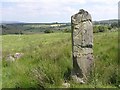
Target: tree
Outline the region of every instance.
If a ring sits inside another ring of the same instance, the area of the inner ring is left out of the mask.
[[[99,31],[98,26],[94,25],[96,26],[93,26],[93,33],[98,33]]]
[[[104,26],[100,26],[98,27],[99,31],[100,32],[104,32],[105,31],[105,27]]]
[[[64,32],[67,33],[71,32],[71,30],[69,29],[64,29]]]
[[[44,33],[53,33],[53,31],[51,30],[45,30]]]
[[[115,22],[111,24],[111,27],[114,28],[118,27],[118,23]]]

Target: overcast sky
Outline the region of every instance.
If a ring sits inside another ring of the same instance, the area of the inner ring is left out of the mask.
[[[71,16],[79,11],[79,9],[84,9],[88,11],[92,16],[92,18],[94,21],[110,19],[117,19],[118,17],[118,1],[120,0],[1,0],[0,3],[1,3],[0,10],[0,17],[2,13],[2,21],[13,21],[30,22],[70,22],[71,18]]]

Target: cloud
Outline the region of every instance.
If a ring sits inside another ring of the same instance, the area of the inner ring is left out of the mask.
[[[65,3],[69,3],[67,2],[72,3],[85,3],[87,1],[85,0],[59,0],[61,1],[57,0],[0,0],[3,2],[44,2],[45,3],[56,2],[61,3],[59,2]]]
[[[117,19],[118,17],[118,9],[117,11],[118,7],[116,6],[112,7],[108,6],[101,7],[95,6],[94,5],[92,10],[90,9],[89,9],[91,13],[93,18],[95,19],[93,20],[104,20],[107,19],[105,20],[110,19]]]
[[[113,3],[116,4],[120,1],[118,0],[92,0],[89,2],[99,3],[100,5],[100,3],[112,5]]]
[[[113,0],[79,0],[2,0],[2,19],[5,20],[19,20],[31,22],[31,21],[36,22],[51,22],[55,21],[66,22],[70,21],[70,16],[78,12],[80,8],[82,8],[90,12],[93,18],[93,20],[99,20],[104,19],[117,18],[117,4],[118,0],[114,0],[114,3]]]

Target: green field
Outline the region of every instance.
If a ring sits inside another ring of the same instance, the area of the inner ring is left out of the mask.
[[[72,55],[71,34],[69,33],[58,33],[42,34],[22,35],[2,35],[3,53],[2,74],[2,87],[5,88],[19,88],[17,87],[23,88],[34,87],[43,88],[50,87],[48,88],[54,87],[58,87],[56,88],[62,87],[62,83],[66,80],[71,84],[71,88],[86,88],[90,87],[107,88],[114,88],[120,81],[117,72],[118,64],[117,66],[118,58],[118,32],[107,32],[103,33],[95,33],[94,36],[94,50],[95,68],[93,72],[94,73],[91,77],[89,84],[82,85],[73,83],[71,79],[70,78],[70,72],[72,68]],[[25,54],[20,59],[15,61],[16,62],[6,62],[5,60],[7,55],[17,53],[17,52]]]

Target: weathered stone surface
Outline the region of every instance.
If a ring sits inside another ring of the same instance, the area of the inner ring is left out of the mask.
[[[15,59],[18,59],[22,57],[23,55],[23,53],[15,53],[14,56]]]
[[[6,61],[12,62],[16,60],[15,59],[11,54],[6,57]]]
[[[70,86],[70,84],[66,82],[64,83],[62,83],[63,88],[69,88]]]
[[[14,55],[10,54],[6,57],[6,61],[13,62],[16,60],[21,58],[24,54],[22,53],[15,53]]]
[[[92,22],[91,15],[86,11],[82,9],[79,12],[71,17],[71,21],[72,35],[72,44],[73,60],[73,67],[72,76],[74,81],[79,82],[83,82],[87,81],[87,79],[91,70],[91,68],[93,61],[93,48],[92,50],[93,46],[93,31]],[[77,78],[79,79],[76,79]]]
[[[73,81],[75,81],[77,83],[84,84],[85,82],[84,83],[83,78],[78,77],[78,76],[73,74],[72,77]]]

